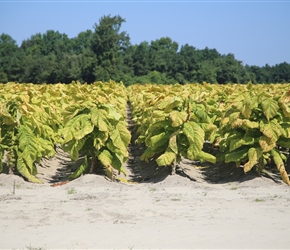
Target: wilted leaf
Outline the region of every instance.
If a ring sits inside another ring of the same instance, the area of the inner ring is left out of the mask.
[[[276,142],[271,140],[271,139],[265,136],[261,136],[259,139],[259,143],[261,148],[262,148],[263,152],[268,152],[274,148],[276,147]]]
[[[290,181],[287,173],[285,169],[284,163],[280,155],[281,154],[274,150],[271,150],[271,154],[273,157],[273,158],[278,170],[279,170],[281,176],[283,181],[288,185],[290,185]]]
[[[245,173],[251,170],[253,166],[257,164],[259,160],[262,156],[262,151],[258,148],[250,148],[248,151],[248,161],[244,166],[244,171]]]
[[[281,134],[281,131],[279,129],[280,125],[275,123],[276,122],[272,121],[271,122],[264,124],[261,121],[260,124],[260,131],[267,137],[271,140],[271,141],[276,142]]]

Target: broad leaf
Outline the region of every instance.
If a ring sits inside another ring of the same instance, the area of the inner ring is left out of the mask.
[[[16,167],[19,173],[25,178],[29,181],[31,182],[38,183],[42,183],[42,181],[41,181],[32,174],[24,160],[21,153],[18,153],[17,156],[17,162]]]
[[[275,142],[277,141],[281,134],[281,132],[279,128],[281,126],[273,121],[270,122],[265,124],[262,122],[260,122],[260,131],[267,137],[272,141]]]
[[[174,161],[176,158],[176,154],[170,150],[167,150],[167,151],[156,159],[156,161],[159,167],[160,166],[167,166],[174,162]]]
[[[64,137],[64,143],[65,143],[73,139],[73,138],[76,140],[80,140],[81,139],[92,132],[94,128],[94,126],[91,121],[91,118],[89,114],[81,114],[79,115],[78,115],[69,121],[68,122],[65,127],[62,131],[62,133]]]
[[[108,131],[108,125],[109,123],[105,115],[103,110],[100,110],[96,108],[93,108],[91,112],[91,120],[94,126],[96,126],[99,130],[104,132]]]
[[[165,150],[168,144],[168,142],[170,138],[170,134],[166,133],[167,132],[163,132],[150,138],[150,142],[149,146],[154,150],[158,149],[160,147],[164,147]]]
[[[243,100],[243,104],[241,112],[246,119],[249,119],[251,116],[253,108],[252,105],[253,100],[252,99],[250,95],[246,95],[248,96]]]
[[[188,123],[184,123],[183,130],[183,131],[187,138],[189,142],[189,146],[187,151],[187,155],[189,159],[195,159],[202,149],[203,148],[204,138],[205,134],[203,130],[199,125],[194,122],[186,122]]]
[[[226,153],[225,156],[225,163],[234,162],[239,162],[245,159],[246,159],[248,150],[248,148],[244,148],[242,149],[233,151],[233,152]]]
[[[261,136],[259,139],[259,143],[261,148],[262,148],[263,152],[268,152],[276,147],[276,141],[273,141],[269,138],[265,136]]]
[[[215,164],[217,160],[215,156],[209,153],[203,151],[199,151],[201,152],[199,153],[197,159],[203,161],[209,162]]]
[[[127,146],[128,146],[131,140],[131,134],[129,130],[127,128],[125,122],[123,123],[119,122],[117,126],[116,127],[116,128],[119,132],[121,139],[126,147]]]
[[[104,165],[102,166],[108,167],[112,165],[113,156],[111,154],[108,150],[103,150],[102,152],[97,155],[98,156],[98,160]]]
[[[236,149],[242,147],[240,146],[249,145],[253,145],[255,142],[255,138],[247,135],[246,133],[242,138],[237,138],[230,140],[230,152],[234,151]]]
[[[174,111],[170,112],[169,116],[172,122],[172,127],[176,127],[180,126],[186,121],[187,117],[187,113],[184,111],[178,112],[180,111],[172,110]]]
[[[279,107],[278,102],[271,98],[264,98],[261,103],[262,108],[263,112],[266,117],[268,121],[276,115],[279,109]]]

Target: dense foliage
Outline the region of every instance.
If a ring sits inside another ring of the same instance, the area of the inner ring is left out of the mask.
[[[285,183],[290,184],[285,165],[289,153],[290,143],[290,97],[289,84],[254,85],[250,82],[246,84],[231,84],[221,85],[204,83],[200,84],[171,85],[137,84],[126,87],[121,83],[111,82],[96,82],[92,84],[82,84],[75,82],[68,84],[25,84],[9,83],[0,85],[0,173],[3,169],[2,160],[6,156],[5,167],[19,173],[29,181],[40,182],[36,177],[37,165],[43,157],[54,157],[56,145],[60,144],[65,151],[70,153],[71,160],[77,161],[82,155],[82,163],[69,177],[73,179],[84,173],[93,173],[99,168],[105,169],[108,176],[113,178],[114,169],[125,174],[124,164],[129,156],[128,149],[131,139],[131,135],[127,128],[126,115],[127,102],[131,103],[133,119],[135,121],[138,135],[137,143],[145,145],[146,149],[140,159],[150,161],[155,160],[159,166],[176,166],[184,158],[200,162],[220,163],[225,164],[232,162],[243,168],[245,173],[254,168],[259,174],[268,166],[275,166]]]
[[[135,83],[182,83],[192,82],[231,83],[246,83],[250,80],[254,83],[279,83],[290,82],[290,64],[285,62],[272,66],[266,65],[262,67],[245,65],[235,58],[233,54],[222,55],[215,49],[198,49],[191,45],[186,44],[179,47],[178,43],[166,36],[149,43],[145,41],[135,45],[131,45],[129,35],[120,28],[125,20],[119,16],[104,16],[92,30],[83,31],[74,38],[70,38],[66,35],[53,30],[49,30],[43,34],[38,33],[25,40],[18,46],[12,37],[4,33],[0,35],[0,82],[7,82],[11,81],[18,82],[45,83],[69,83],[73,80],[83,82],[92,83],[96,81],[110,81],[108,80],[122,81],[127,85]]]
[[[0,85],[0,158],[7,154],[7,164],[12,171],[18,172],[28,180],[34,182],[41,182],[36,178],[37,170],[36,164],[44,157],[52,157],[55,153],[55,145],[60,144],[65,151],[69,152],[72,160],[77,160],[81,154],[84,158],[83,162],[69,178],[75,178],[86,172],[94,172],[97,167],[105,168],[108,176],[112,177],[113,168],[124,173],[123,164],[128,156],[127,147],[132,136],[127,129],[126,116],[126,100],[127,96],[124,85],[113,82],[106,83],[98,82],[88,85],[74,82],[68,85],[62,84],[49,85],[45,84],[41,85],[9,83]],[[0,161],[0,172],[4,169]]]
[[[284,163],[289,156],[290,140],[290,91],[285,91],[285,87],[289,89],[289,84],[254,85],[250,83],[243,85],[239,84],[231,85],[209,85],[205,83],[203,85],[199,84],[173,85],[166,86],[162,85],[133,85],[128,87],[129,99],[132,104],[134,119],[138,127],[139,136],[137,142],[145,144],[147,148],[141,158],[146,161],[155,157],[159,166],[175,166],[181,161],[182,157],[193,160],[215,163],[220,162],[226,164],[233,161],[237,167],[243,167],[245,173],[254,168],[259,174],[265,170],[265,166],[271,164],[275,165],[285,183],[290,184]],[[204,152],[204,142],[217,148],[219,151]]]

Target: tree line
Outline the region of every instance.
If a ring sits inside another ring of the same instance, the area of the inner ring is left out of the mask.
[[[73,80],[90,83],[97,81],[123,81],[126,86],[135,83],[193,83],[206,81],[212,83],[246,83],[250,81],[254,83],[279,83],[290,82],[290,64],[285,62],[271,66],[267,64],[261,67],[257,66],[244,65],[241,61],[237,60],[233,54],[221,54],[215,49],[206,48],[198,49],[188,44],[182,45],[179,49],[179,44],[167,36],[150,42],[145,41],[135,45],[131,44],[129,35],[125,31],[121,31],[121,26],[126,20],[120,16],[104,16],[94,25],[93,30],[82,31],[74,38],[70,38],[66,35],[50,29],[44,34],[38,33],[25,40],[18,46],[15,40],[10,35],[2,33],[0,37],[0,82],[5,83],[10,81],[32,83],[69,83]]]

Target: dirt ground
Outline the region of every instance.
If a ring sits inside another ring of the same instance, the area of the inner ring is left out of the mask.
[[[181,249],[224,249],[228,248],[235,249],[289,249],[290,189],[286,185],[268,178],[249,175],[233,181],[225,181],[220,174],[218,182],[211,182],[203,172],[192,167],[192,179],[182,175],[181,169],[174,175],[159,173],[158,177],[133,183],[112,182],[103,176],[92,174],[85,175],[64,185],[52,187],[52,178],[44,184],[36,184],[25,182],[21,177],[14,175],[0,174],[0,232],[1,238],[0,249]]]

